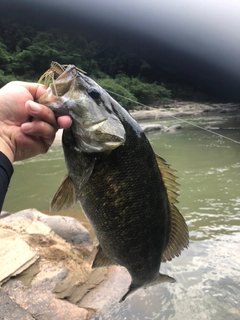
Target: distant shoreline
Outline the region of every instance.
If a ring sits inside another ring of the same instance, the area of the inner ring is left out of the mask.
[[[224,103],[208,104],[193,102],[177,102],[169,104],[163,106],[156,107],[151,107],[147,110],[142,108],[141,106],[137,106],[133,110],[129,110],[131,115],[135,120],[147,120],[165,118],[173,116],[177,116],[179,117],[186,116],[199,115],[203,113],[240,113],[240,103]],[[139,110],[135,109],[139,108]]]

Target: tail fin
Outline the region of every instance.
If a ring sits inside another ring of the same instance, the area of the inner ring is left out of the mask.
[[[176,282],[176,280],[170,276],[159,273],[158,278],[154,281],[146,285],[137,285],[132,282],[128,290],[120,300],[119,302],[123,302],[126,298],[128,296],[135,291],[140,288],[143,287],[145,288],[153,285],[165,282],[169,282],[172,283]]]

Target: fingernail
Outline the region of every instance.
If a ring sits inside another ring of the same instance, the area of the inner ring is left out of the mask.
[[[30,131],[32,128],[32,123],[30,123],[26,122],[28,123],[23,123],[21,126],[21,127],[23,130],[23,131],[27,132],[25,131]]]
[[[32,102],[30,104],[30,108],[33,113],[39,113],[41,111],[41,107],[36,103]]]

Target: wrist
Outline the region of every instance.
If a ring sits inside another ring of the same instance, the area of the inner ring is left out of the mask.
[[[0,127],[0,151],[7,156],[7,157],[10,161],[12,164],[14,161],[14,149],[15,149],[13,144],[11,140],[4,132],[3,128]]]

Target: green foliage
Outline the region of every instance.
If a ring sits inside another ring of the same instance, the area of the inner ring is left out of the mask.
[[[12,81],[16,80],[14,76],[9,75],[5,75],[3,70],[0,70],[0,87],[4,86],[5,84],[11,81]]]
[[[125,75],[121,74],[122,75],[119,75],[115,78],[116,82],[125,88],[129,88],[128,89],[136,98],[137,96],[138,101],[144,104],[151,104],[155,102],[169,101],[171,98],[171,94],[170,90],[168,90],[163,86],[159,85],[155,82],[150,84],[150,83],[143,82],[138,78],[130,78]]]
[[[121,85],[117,83],[114,79],[107,77],[105,78],[100,78],[96,80],[97,83],[107,91],[109,92],[109,93],[116,101],[127,109],[131,106],[135,104],[136,104],[137,98],[128,90]]]
[[[4,45],[4,44],[0,42],[0,65],[7,64],[10,62],[10,57],[8,52],[7,49],[6,45]]]
[[[82,36],[78,33],[68,33],[62,30],[49,29],[45,30],[38,30],[31,27],[7,22],[1,20],[0,25],[0,86],[12,80],[33,81],[37,81],[40,77],[50,66],[51,61],[56,61],[61,64],[73,64],[85,71],[91,77],[95,78],[100,85],[106,89],[111,91],[111,95],[122,105],[128,108],[136,103],[132,101],[138,101],[144,104],[155,104],[168,101],[176,96],[185,97],[193,96],[194,92],[178,85],[166,86],[155,81],[154,74],[150,64],[131,52],[125,48],[114,47],[110,40],[107,44],[105,40],[93,41]],[[164,75],[164,68],[161,81],[169,75],[169,72]],[[119,94],[114,96],[112,92]]]
[[[139,100],[139,102],[145,104],[150,104],[160,102],[166,102],[170,101],[171,96],[171,92],[164,87],[156,84],[156,83],[151,84],[143,82],[137,78],[130,78],[124,74],[120,74],[114,79],[107,77],[99,78],[96,80],[100,86],[101,86],[106,90],[123,106],[127,109],[132,106],[137,104]]]

